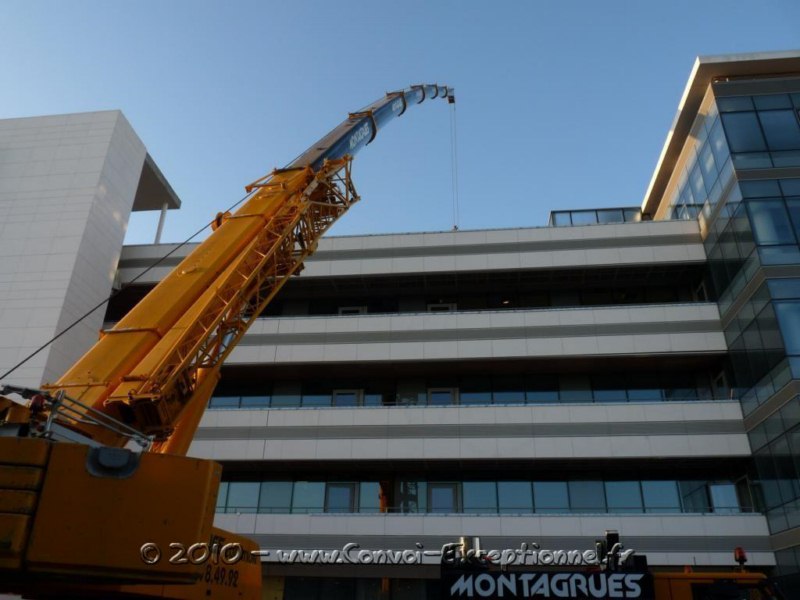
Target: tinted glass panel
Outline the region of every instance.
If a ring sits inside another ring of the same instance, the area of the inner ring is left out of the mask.
[[[569,512],[569,496],[566,482],[533,482],[534,500],[534,507],[536,512],[549,513],[562,513]]]
[[[709,489],[714,512],[719,513],[736,513],[740,512],[738,499],[735,485],[731,484],[714,484],[709,486]]]
[[[408,481],[401,481],[399,487],[399,497],[398,501],[402,512],[426,512],[427,508],[427,489],[426,482]]]
[[[359,512],[379,512],[381,504],[380,499],[381,492],[380,489],[380,484],[377,482],[361,482],[359,492]]]
[[[292,503],[292,513],[298,513],[323,512],[325,494],[325,484],[321,482],[296,481],[294,485],[294,491]]]
[[[223,512],[227,503],[228,482],[221,482],[218,492],[216,506],[216,512]]]
[[[742,111],[753,110],[753,105],[751,97],[747,96],[733,96],[731,97],[719,97],[716,102],[719,112]]]
[[[766,150],[767,148],[763,138],[759,124],[755,112],[744,112],[742,113],[736,113],[722,114],[721,116],[731,152],[749,152]]]
[[[453,483],[428,483],[428,511],[434,513],[453,513],[458,512],[457,493],[457,484]]]
[[[497,503],[496,482],[465,482],[462,484],[463,496],[463,502],[464,512],[485,513],[497,513]]]
[[[778,94],[774,95],[753,96],[753,99],[756,109],[760,110],[764,110],[786,108],[792,108],[792,104],[791,99],[788,94]]]
[[[605,209],[597,211],[598,222],[602,224],[615,223],[619,223],[624,222],[623,212],[622,209]]]
[[[727,144],[724,135],[720,121],[717,119],[709,134],[708,143],[712,150],[716,164],[719,166],[724,164],[728,154]]]
[[[209,406],[213,408],[238,408],[240,397],[238,396],[216,396],[211,398]]]
[[[355,511],[355,484],[351,483],[328,483],[326,487],[326,497],[325,512],[334,513],[350,513]]]
[[[284,407],[299,406],[300,404],[301,396],[298,394],[275,394],[272,398],[271,407]]]
[[[759,116],[769,148],[772,150],[791,150],[800,148],[800,124],[794,110],[776,110],[774,111],[759,112]]]
[[[595,211],[591,210],[592,211],[576,211],[572,212],[572,225],[589,225],[597,223],[597,217]]]
[[[241,408],[261,408],[268,407],[270,403],[270,396],[243,396],[241,400]]]
[[[333,395],[333,402],[334,406],[343,407],[352,407],[357,406],[358,394],[356,391],[335,391]]]
[[[449,405],[454,404],[454,391],[449,389],[441,390],[431,389],[428,393],[428,405]]]
[[[229,485],[228,495],[227,512],[255,513],[258,505],[260,485],[258,482],[231,482]]]
[[[288,513],[291,509],[291,503],[293,482],[287,481],[283,482],[271,481],[261,483],[261,493],[259,503],[259,512],[272,513]]]
[[[787,354],[793,355],[800,354],[800,302],[790,302],[783,301],[773,303],[780,327]]]
[[[646,512],[680,512],[681,506],[678,493],[677,482],[673,481],[642,481],[642,493]]]
[[[331,406],[331,394],[304,394],[302,398],[302,405],[311,407],[318,406]]]
[[[571,226],[570,212],[562,212],[560,213],[553,213],[553,221],[556,226]]]
[[[570,506],[573,512],[604,512],[606,507],[603,482],[597,481],[573,481],[569,483]]]
[[[613,481],[605,483],[605,489],[609,512],[642,512],[643,508],[640,486],[639,481]]]
[[[795,244],[795,239],[785,206],[781,199],[766,199],[762,200],[748,200],[747,205],[755,238],[758,245]]]
[[[516,481],[502,482],[497,482],[497,486],[499,505],[499,512],[504,513],[530,513],[533,509],[533,500],[531,483],[524,481]]]

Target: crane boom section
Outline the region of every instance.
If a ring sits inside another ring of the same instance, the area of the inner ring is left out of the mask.
[[[118,323],[101,334],[101,339],[57,381],[44,387],[52,393],[62,391],[88,408],[108,415],[157,440],[156,451],[184,453],[200,415],[217,380],[219,367],[255,318],[290,276],[300,270],[304,259],[313,252],[321,236],[357,198],[350,179],[350,159],[375,137],[378,130],[413,105],[432,97],[452,98],[452,88],[425,84],[389,94],[353,114],[293,162],[246,187],[252,194],[233,215],[225,215],[219,226]],[[107,445],[124,445],[128,438],[86,422],[75,415],[59,417],[63,424]],[[179,428],[182,433],[171,443],[167,441]]]

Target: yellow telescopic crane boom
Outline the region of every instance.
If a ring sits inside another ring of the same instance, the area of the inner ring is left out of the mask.
[[[114,598],[134,593],[147,597],[257,597],[262,573],[257,559],[229,566],[228,585],[233,579],[242,586],[235,591],[206,576],[205,565],[142,561],[141,545],[147,541],[167,551],[171,543],[233,543],[252,551],[252,542],[211,527],[221,468],[216,463],[184,457],[218,379],[222,362],[290,276],[297,273],[326,230],[358,199],[349,174],[353,155],[374,139],[379,129],[413,105],[438,96],[454,103],[453,89],[437,85],[419,85],[387,95],[349,117],[285,168],[276,170],[246,187],[249,195],[236,213],[217,214],[211,235],[197,247],[115,326],[102,332],[100,340],[59,379],[37,391],[0,384],[0,591],[45,597],[62,588],[77,596],[91,592]],[[124,448],[134,441],[147,451],[136,454]]]

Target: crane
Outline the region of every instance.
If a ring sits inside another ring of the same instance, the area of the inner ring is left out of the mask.
[[[41,598],[58,594],[111,597],[224,598],[260,598],[261,569],[256,546],[247,539],[213,527],[214,506],[222,468],[215,462],[186,457],[191,440],[220,376],[220,366],[250,326],[290,277],[297,274],[328,228],[359,199],[351,179],[351,163],[356,153],[375,139],[379,130],[412,106],[437,97],[454,103],[453,88],[435,84],[414,86],[388,94],[356,112],[284,168],[278,169],[246,186],[248,195],[237,211],[218,213],[212,224],[213,232],[120,321],[101,333],[99,341],[58,380],[33,390],[0,383],[0,591]]]

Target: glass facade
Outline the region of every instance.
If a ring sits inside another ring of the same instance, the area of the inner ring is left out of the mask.
[[[562,227],[586,225],[611,224],[629,222],[636,222],[649,219],[649,216],[643,217],[640,207],[624,207],[620,208],[588,209],[557,211],[550,212],[549,227]]]
[[[225,482],[220,489],[216,512],[241,513],[374,513],[485,514],[690,513],[729,514],[753,511],[749,489],[729,481],[685,480],[604,481],[596,480],[544,481],[436,481],[401,480],[385,485],[386,503],[381,505],[382,488],[378,482],[304,481]]]
[[[694,144],[688,155],[688,159],[679,174],[678,184],[669,202],[672,218],[681,219],[696,218],[704,208],[709,212],[721,199],[732,181],[733,171],[732,161],[721,122],[716,107],[712,105],[707,114],[699,116],[695,128],[695,140],[688,142]]]
[[[492,376],[460,376],[410,380],[338,381],[296,381],[275,383],[272,393],[264,393],[265,384],[241,394],[226,393],[224,381],[208,406],[214,409],[298,408],[345,407],[492,405],[653,402],[729,399],[729,390],[713,384],[711,371],[692,372],[650,372],[598,374],[539,374]],[[785,312],[790,313],[791,306],[787,305]]]
[[[677,217],[682,204],[704,205],[700,211],[707,233],[705,244],[709,262],[709,282],[720,307],[730,359],[729,379],[746,415],[751,415],[789,382],[800,377],[800,271],[794,273],[791,267],[800,266],[800,178],[785,177],[782,168],[800,167],[800,93],[729,96],[720,92],[704,124],[705,140],[699,140],[683,184],[673,200]],[[754,457],[752,489],[755,503],[766,515],[771,533],[777,533],[800,525],[800,398],[796,397],[776,409],[748,432]],[[734,483],[716,483],[703,492],[714,503],[725,504],[738,494]],[[799,572],[794,549],[776,553],[779,576]],[[683,502],[695,503],[692,493]]]

